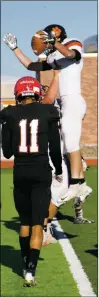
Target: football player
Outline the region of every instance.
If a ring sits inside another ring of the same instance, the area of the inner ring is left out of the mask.
[[[49,99],[44,98],[43,103],[51,103],[55,100],[54,96],[56,97],[57,93],[57,89],[59,86],[59,92],[61,100],[62,112],[61,127],[64,144],[65,149],[69,154],[71,169],[71,179],[69,188],[67,192],[60,202],[62,204],[76,197],[80,197],[80,202],[85,201],[86,197],[92,193],[92,189],[88,187],[85,181],[82,163],[80,149],[80,142],[81,132],[82,120],[86,112],[86,103],[84,99],[81,95],[81,71],[83,66],[82,55],[82,43],[78,39],[74,39],[68,38],[65,30],[61,25],[53,24],[42,29],[48,34],[42,38],[42,42],[45,43],[46,61],[32,62],[29,58],[24,55],[17,45],[17,38],[10,33],[7,33],[4,37],[4,41],[8,46],[14,53],[21,63],[28,69],[32,71],[43,71],[52,69],[59,70],[58,75],[54,79],[52,83],[51,88],[49,88]],[[82,214],[82,210],[76,212],[77,223],[81,222],[84,223],[83,215]],[[51,97],[51,91],[53,96]]]
[[[62,177],[62,161],[60,145],[60,137],[58,127],[59,114],[53,105],[45,105],[39,104],[40,92],[40,83],[35,78],[26,76],[18,80],[15,86],[14,92],[16,104],[15,106],[8,106],[0,111],[0,121],[3,125],[2,134],[2,145],[3,153],[6,158],[10,158],[13,154],[14,156],[13,181],[14,187],[13,193],[15,206],[20,218],[20,223],[21,223],[19,235],[19,240],[23,264],[23,275],[25,279],[24,286],[32,286],[36,285],[35,276],[36,268],[42,244],[43,236],[43,230],[44,218],[48,217],[48,212],[51,196],[52,169],[49,163],[48,148],[49,145],[49,153],[53,164],[55,168],[55,178]],[[31,228],[31,237],[30,234],[30,226]]]
[[[91,223],[95,222],[93,220],[89,220],[83,217],[83,211],[82,206],[84,202],[86,197],[92,192],[91,188],[87,186],[87,188],[88,192],[84,190],[82,194],[81,189],[81,185],[79,185],[79,188],[77,194],[74,198],[75,198],[74,204],[75,212],[75,216],[74,223],[78,224],[85,223]],[[57,74],[53,80],[49,89],[42,103],[46,102],[47,103],[53,103],[54,99],[55,101],[56,92],[57,94],[56,89],[58,90],[59,80],[59,74]],[[67,134],[65,136],[63,133],[62,128],[62,124],[63,116],[65,121],[65,109],[61,110],[62,117],[61,122],[61,130],[63,139],[64,153],[65,155],[66,151],[66,149],[65,142],[67,140],[63,138],[65,138]],[[65,203],[70,200],[70,195],[67,199],[68,190],[63,197],[57,201],[57,202],[59,206]],[[69,190],[70,190],[71,184],[71,182],[75,182],[75,180],[76,179],[72,178],[72,174],[71,161],[70,164],[70,174],[71,174]],[[85,184],[85,182],[83,178],[81,178],[79,182],[79,183],[84,181],[84,186]],[[67,151],[69,154],[69,161],[70,159],[70,153]],[[81,159],[81,165],[82,163],[82,157]],[[72,120],[71,118],[71,122],[72,124]],[[62,102],[61,105],[62,107]],[[71,136],[72,138],[72,135]],[[81,157],[81,154],[80,155]],[[83,183],[82,184],[83,186]]]

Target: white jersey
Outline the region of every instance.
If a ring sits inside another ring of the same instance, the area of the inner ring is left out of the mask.
[[[49,55],[47,58],[47,63],[49,63],[52,67],[54,69],[58,69],[60,70],[59,75],[59,91],[60,97],[65,96],[72,94],[72,95],[81,93],[81,72],[83,64],[82,57],[82,44],[79,40],[66,38],[62,43],[63,44],[69,49],[74,49],[78,51],[81,55],[81,59],[77,61],[76,59],[68,59],[57,50]]]

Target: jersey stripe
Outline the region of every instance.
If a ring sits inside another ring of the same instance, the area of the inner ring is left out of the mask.
[[[69,42],[65,44],[64,45],[68,48],[72,46],[80,46],[82,49],[82,43],[79,41],[73,41]]]

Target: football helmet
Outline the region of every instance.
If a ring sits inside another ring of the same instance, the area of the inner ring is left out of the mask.
[[[27,77],[23,77],[18,80],[15,85],[14,90],[15,100],[20,101],[22,101],[22,97],[24,100],[24,97],[35,97],[36,100],[39,99],[41,91],[41,86],[38,80],[37,79],[30,76],[25,76]]]
[[[44,32],[45,31],[49,34],[54,31],[56,35],[56,39],[61,42],[66,38],[67,38],[67,35],[65,30],[64,27],[61,26],[57,24],[53,24],[51,25],[50,25],[44,28]]]

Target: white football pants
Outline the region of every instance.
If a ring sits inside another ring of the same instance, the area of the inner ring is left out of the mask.
[[[61,127],[61,131],[64,145],[65,149],[66,152],[70,152],[69,153],[80,149],[80,141],[82,126],[82,121],[86,112],[86,103],[84,99],[81,95],[82,94],[76,94],[78,95],[74,95],[62,96],[61,100],[62,102],[62,110]]]

